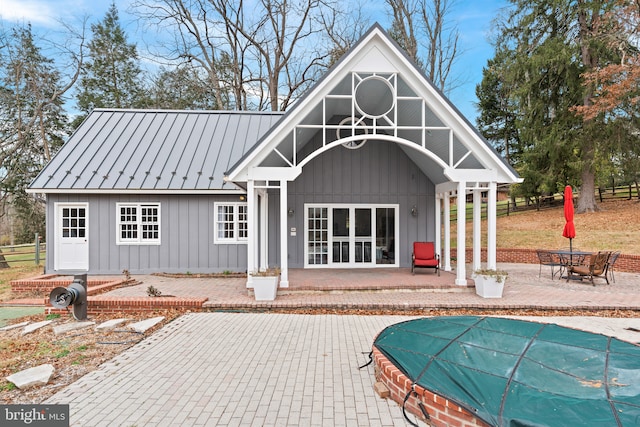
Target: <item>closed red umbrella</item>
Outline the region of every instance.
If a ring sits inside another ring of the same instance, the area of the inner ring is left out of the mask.
[[[572,251],[572,239],[576,236],[574,221],[574,208],[572,190],[571,186],[567,185],[565,188],[564,197],[564,214],[566,222],[562,234],[564,238],[569,238],[570,242],[570,251]]]

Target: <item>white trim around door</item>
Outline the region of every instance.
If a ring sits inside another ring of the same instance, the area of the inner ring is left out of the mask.
[[[89,229],[88,224],[89,207],[88,203],[55,203],[54,207],[55,211],[55,246],[54,267],[55,271],[62,270],[87,271],[89,268]]]
[[[399,267],[397,252],[399,231],[398,215],[399,205],[395,204],[304,204],[304,268],[358,268]]]

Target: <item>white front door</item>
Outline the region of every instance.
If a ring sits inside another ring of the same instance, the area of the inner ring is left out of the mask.
[[[341,205],[306,205],[305,217],[305,267],[358,267],[397,266],[397,262],[394,256],[394,244],[397,235],[396,218],[397,205]]]
[[[54,265],[55,270],[77,270],[84,271],[88,270],[88,203],[57,203],[55,209],[56,213],[55,226],[56,239],[57,243],[56,247]]]

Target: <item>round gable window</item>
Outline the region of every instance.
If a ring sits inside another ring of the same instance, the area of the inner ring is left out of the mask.
[[[349,125],[354,122],[352,117],[346,117],[340,121],[339,125],[340,127],[336,129],[336,133],[337,139],[340,139],[352,136],[352,130],[349,128],[341,128],[344,126]],[[345,142],[342,145],[347,148],[352,149],[356,149],[361,147],[368,141],[365,139],[358,139]],[[359,126],[357,124],[355,131],[355,136],[366,135],[368,134],[368,130],[361,126],[365,126],[361,121]]]
[[[370,118],[379,118],[391,112],[395,105],[394,90],[392,86],[388,80],[379,76],[371,76],[364,79],[358,83],[355,89],[355,94],[354,99],[356,107],[360,113]]]

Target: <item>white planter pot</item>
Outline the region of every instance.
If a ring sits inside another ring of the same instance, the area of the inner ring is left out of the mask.
[[[254,291],[255,301],[271,301],[276,299],[279,277],[275,276],[252,276],[252,282]]]
[[[500,283],[495,276],[481,275],[474,275],[473,277],[475,282],[476,294],[484,298],[501,298],[503,293],[504,285],[505,280],[506,282],[506,277],[502,277]]]

